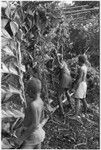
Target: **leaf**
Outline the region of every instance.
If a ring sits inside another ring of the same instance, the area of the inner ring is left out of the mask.
[[[17,12],[19,16],[20,21],[23,22],[23,12],[21,8],[17,11]]]
[[[11,111],[7,110],[3,111],[2,112],[2,118],[10,117],[8,118],[12,117],[16,117],[15,116]]]
[[[18,75],[18,73],[15,68],[11,65],[9,67],[9,72],[13,74]]]
[[[8,111],[2,110],[2,119],[7,118],[13,117],[12,116],[12,114],[7,112]]]
[[[9,40],[7,38],[1,37],[1,41],[2,45],[1,43],[2,48],[9,44]]]
[[[9,84],[9,90],[11,93],[20,94],[21,92],[21,91],[15,88]]]
[[[4,48],[3,47],[3,51],[5,51],[7,55],[15,56],[14,55],[14,54],[11,49],[7,46]]]
[[[10,92],[8,88],[7,90],[7,88],[2,86],[1,91],[1,98],[2,102],[4,102],[8,100],[8,99],[14,94]]]
[[[4,57],[2,61],[6,64],[11,62],[13,60],[15,62],[17,62],[17,58],[14,56],[10,56],[6,55],[8,56]]]
[[[1,100],[3,101],[5,99],[6,95],[6,91],[5,90],[1,88]]]
[[[18,26],[17,23],[16,23],[12,21],[11,20],[10,25],[11,29],[13,33],[14,36],[16,34],[18,30]]]
[[[2,34],[5,38],[10,39],[12,39],[8,32],[4,29],[2,29]]]
[[[1,142],[2,149],[9,149],[13,147],[9,144],[9,143],[6,138],[3,138],[2,143]]]
[[[5,99],[2,101],[4,102],[8,100],[13,94],[9,92],[7,92],[6,95]]]
[[[16,35],[16,36],[18,40],[22,40],[23,36],[23,33],[21,29],[18,29],[18,31]]]
[[[18,110],[16,110],[12,108],[12,110],[2,110],[2,116],[3,120],[5,118],[15,117],[16,118],[24,118],[24,113]]]
[[[6,24],[8,23],[8,19],[1,19],[1,28],[5,28]]]
[[[17,118],[24,118],[24,113],[21,112],[21,111],[13,109],[12,112]]]
[[[10,132],[9,128],[10,130],[10,123],[8,122],[9,123],[5,123],[3,122],[2,126],[4,126],[2,128],[4,132],[5,130],[8,134]]]
[[[8,6],[5,11],[6,16],[9,18],[10,18],[10,7]]]
[[[12,50],[14,49],[15,51],[17,47],[15,41],[14,40],[10,40],[10,46]]]
[[[22,65],[21,63],[20,68],[23,72],[26,72],[25,65]]]
[[[21,23],[18,13],[16,11],[14,21],[19,25],[21,25]]]
[[[1,65],[1,72],[4,73],[9,73],[9,71],[7,67],[3,62]]]
[[[9,89],[3,90],[5,89],[2,89],[5,93],[4,92],[5,96],[3,100],[2,98],[2,102],[4,102],[8,100],[13,94],[9,91],[7,90]]]

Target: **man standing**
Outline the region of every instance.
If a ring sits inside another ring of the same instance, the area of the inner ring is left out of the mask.
[[[57,68],[58,66],[60,70],[59,75],[59,80],[58,78],[59,82],[57,91],[58,93],[57,92],[58,95],[59,105],[61,109],[62,114],[65,115],[61,99],[62,94],[65,93],[66,96],[69,103],[69,107],[71,107],[72,109],[69,93],[68,95],[68,90],[71,88],[72,80],[70,73],[70,70],[69,70],[67,65],[65,61],[64,62],[62,54],[57,54],[56,50],[54,50],[54,53],[57,64]]]

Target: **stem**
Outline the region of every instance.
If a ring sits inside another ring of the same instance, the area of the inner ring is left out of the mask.
[[[43,71],[44,74],[44,84],[46,93],[45,97],[48,104],[49,104],[48,95],[48,89],[46,77],[46,73],[44,72]],[[45,43],[43,38],[40,38],[43,40],[42,51],[43,64],[43,69],[44,71],[45,66],[44,53],[44,49]],[[41,35],[41,34],[40,33],[40,35]]]
[[[18,58],[19,56],[18,63],[19,69],[20,79],[19,79],[21,86],[22,91],[22,95],[24,99],[23,99],[25,103],[25,107],[27,107],[27,105],[25,95],[24,89],[23,78],[23,73],[21,71],[21,59],[22,61],[21,57],[20,44],[20,42],[17,42],[18,46]]]

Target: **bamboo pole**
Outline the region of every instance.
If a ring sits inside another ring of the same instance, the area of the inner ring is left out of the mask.
[[[98,11],[100,9],[98,8],[96,9],[91,9],[93,10],[88,9],[76,11],[72,11],[67,13],[63,13],[67,16],[72,15],[72,16],[85,14],[90,13],[90,12],[95,10]],[[61,19],[61,17],[58,17],[58,19]],[[72,12],[73,12],[73,13],[72,14]]]
[[[99,9],[99,7],[94,7],[96,8],[87,9],[74,11],[68,12],[63,13],[66,15],[72,14],[79,13],[81,13],[91,11],[98,11]]]
[[[88,5],[83,5],[79,6],[74,6],[76,7],[72,6],[71,7],[69,6],[68,8],[64,8],[61,10],[65,11],[75,9],[86,8],[90,6]]]

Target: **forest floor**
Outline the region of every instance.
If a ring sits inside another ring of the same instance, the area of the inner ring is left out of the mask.
[[[42,145],[42,148],[45,149],[100,149],[100,140],[99,142],[100,136],[100,124],[99,120],[100,116],[99,115],[100,113],[93,109],[88,109],[88,115],[89,117],[87,118],[83,116],[82,115],[80,120],[73,119],[67,116],[66,117],[66,121],[64,125],[63,120],[63,119],[60,115],[59,109],[57,109],[53,115],[53,119],[49,119],[47,123],[45,124],[44,129],[46,133],[46,136],[44,141]],[[69,110],[69,109],[66,104],[64,108],[65,109],[65,113],[68,114]],[[91,108],[91,105],[90,106]]]

